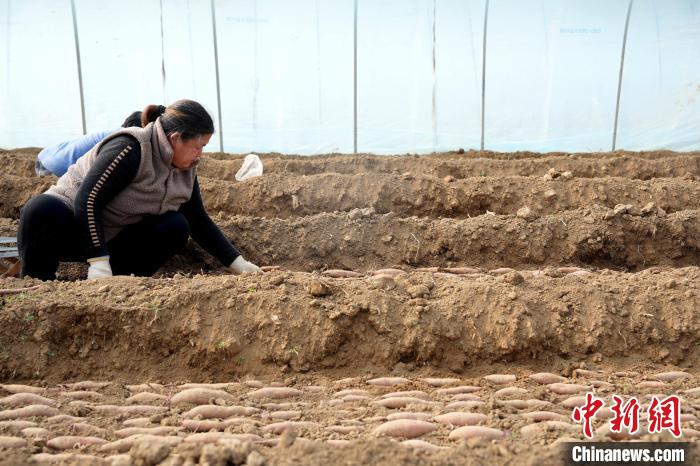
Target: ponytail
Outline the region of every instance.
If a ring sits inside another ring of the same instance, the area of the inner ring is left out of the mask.
[[[141,126],[144,127],[153,122],[166,111],[166,107],[161,105],[147,105],[143,111],[141,117]]]

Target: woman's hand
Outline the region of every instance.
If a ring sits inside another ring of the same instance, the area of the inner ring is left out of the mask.
[[[258,266],[244,259],[243,256],[238,256],[229,267],[231,271],[237,274],[246,273],[257,273],[262,271]]]
[[[109,256],[102,256],[88,259],[89,266],[87,279],[89,280],[112,277],[113,276],[111,268],[109,261]]]

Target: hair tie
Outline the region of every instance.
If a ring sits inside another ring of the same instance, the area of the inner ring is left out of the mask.
[[[158,108],[158,114],[161,115],[166,112],[166,107],[162,105],[159,105]]]

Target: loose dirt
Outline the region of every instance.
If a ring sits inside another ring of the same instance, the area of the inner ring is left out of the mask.
[[[243,157],[214,153],[198,167],[205,206],[228,237],[254,262],[276,268],[262,275],[230,276],[197,245],[191,244],[151,278],[123,277],[87,283],[84,264],[62,264],[58,281],[10,278],[0,282],[0,465],[65,461],[69,464],[314,464],[561,464],[563,441],[583,439],[581,426],[570,419],[576,397],[590,390],[610,403],[612,395],[637,396],[645,407],[653,394],[681,396],[683,436],[696,449],[699,432],[700,280],[700,153],[507,154],[467,152],[420,156],[327,155],[315,158],[264,154],[264,176],[242,182],[232,180]],[[0,235],[16,236],[20,206],[56,181],[33,175],[36,149],[1,151]],[[410,427],[423,429],[414,440],[377,433],[395,428],[389,423],[408,415],[422,421]],[[190,415],[193,403],[181,403],[177,393],[199,388],[207,390],[200,400],[214,415]],[[560,383],[584,385],[583,392],[565,395],[529,376],[543,371]],[[464,432],[487,432],[478,428],[460,429],[461,421],[490,429],[496,440],[456,438]],[[628,438],[610,433],[603,417],[595,421],[595,441]],[[649,435],[644,422],[641,440],[672,440],[668,433]],[[354,278],[335,278],[334,268],[356,271]],[[276,387],[277,399],[260,395],[262,387]],[[24,417],[24,405],[39,405],[33,416]]]

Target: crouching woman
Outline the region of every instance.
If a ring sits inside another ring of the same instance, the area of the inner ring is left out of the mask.
[[[149,105],[142,113],[142,128],[125,128],[105,138],[76,163],[46,192],[29,200],[21,212],[18,239],[18,246],[22,263],[22,275],[45,280],[55,279],[59,261],[88,261],[88,279],[125,275],[150,276],[182,248],[190,237],[234,273],[259,272],[259,268],[246,260],[210,218],[203,206],[197,179],[197,164],[214,131],[213,119],[199,103],[181,99],[168,107]]]

